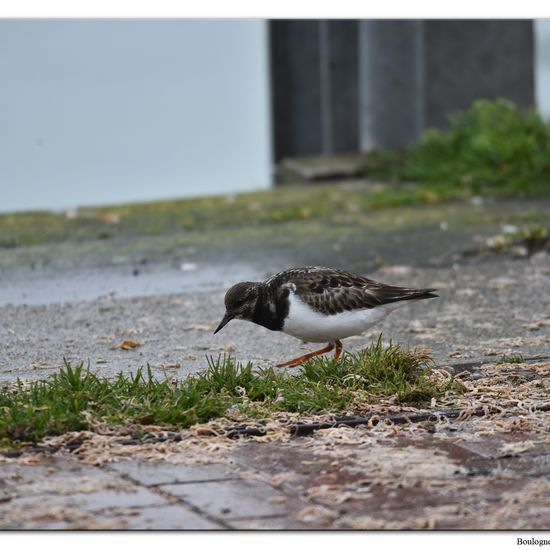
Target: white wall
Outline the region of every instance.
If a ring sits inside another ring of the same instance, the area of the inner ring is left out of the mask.
[[[550,20],[538,20],[534,22],[535,40],[535,83],[536,103],[539,110],[544,117],[550,120]]]
[[[253,20],[169,21],[5,21],[0,22],[0,211],[70,207],[260,189],[269,187],[271,173],[266,22]]]

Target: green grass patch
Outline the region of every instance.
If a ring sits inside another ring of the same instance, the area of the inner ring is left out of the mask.
[[[417,193],[426,202],[434,202],[448,198],[467,197],[473,195],[508,196],[533,196],[550,193],[550,125],[533,109],[521,109],[506,99],[475,101],[468,110],[454,113],[449,116],[450,127],[447,132],[432,128],[425,131],[420,142],[402,151],[380,151],[367,156],[365,163],[365,173],[369,176],[397,182],[414,182],[418,184]]]
[[[503,364],[507,363],[516,364],[524,363],[525,361],[524,357],[520,354],[516,354],[508,355],[504,354],[498,361],[499,364]]]
[[[27,383],[20,382],[0,389],[0,443],[4,445],[18,445],[37,442],[45,437],[77,430],[94,430],[90,419],[115,425],[130,423],[139,426],[155,425],[182,428],[238,412],[240,421],[243,415],[266,418],[277,412],[358,414],[368,410],[368,405],[392,396],[403,403],[423,403],[450,390],[459,390],[452,380],[442,384],[430,375],[432,366],[430,358],[414,351],[406,351],[395,345],[384,347],[380,339],[358,354],[345,354],[338,362],[328,358],[318,358],[303,365],[296,374],[282,369],[255,370],[251,364],[243,365],[226,356],[210,359],[206,371],[179,381],[155,379],[150,369],[140,369],[133,375],[119,374],[115,379],[101,378],[81,364],[74,367],[67,363],[59,372],[44,380]]]

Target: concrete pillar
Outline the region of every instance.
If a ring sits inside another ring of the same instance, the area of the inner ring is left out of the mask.
[[[356,151],[358,147],[357,21],[295,20],[275,20],[270,23],[270,39],[272,94],[272,115],[274,130],[275,156],[276,160],[286,157]]]
[[[332,153],[357,151],[359,138],[358,67],[358,21],[342,21],[324,21],[322,28],[326,29],[325,40],[321,42],[326,44],[327,57],[322,65],[329,70],[326,71],[330,88],[330,96],[327,102],[327,132],[328,136],[326,149]]]
[[[359,33],[360,146],[362,151],[382,147],[395,147],[415,141],[423,126],[423,89],[424,79],[423,56],[423,25],[421,21],[398,20],[382,20],[360,22]]]
[[[275,160],[288,156],[301,156],[321,152],[321,127],[320,108],[321,96],[319,70],[319,22],[312,20],[302,21],[298,20],[292,21],[275,20],[270,23],[270,43],[272,94],[272,118],[274,129]]]

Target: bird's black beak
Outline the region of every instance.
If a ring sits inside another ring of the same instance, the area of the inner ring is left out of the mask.
[[[226,312],[222,320],[214,332],[214,334],[215,334],[221,330],[226,324],[234,318],[234,316]]]

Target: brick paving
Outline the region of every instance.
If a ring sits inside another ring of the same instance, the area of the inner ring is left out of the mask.
[[[149,463],[126,461],[99,468],[81,464],[76,458],[65,456],[43,456],[38,466],[3,464],[0,499],[0,529],[179,529],[206,530],[244,528],[257,520],[270,528],[274,519],[280,527],[286,527],[288,511],[284,494],[267,483],[239,477],[222,465],[185,466],[159,462]]]
[[[550,446],[547,433],[504,432],[468,437],[470,420],[433,428],[421,425],[390,432],[366,426],[320,430],[307,437],[290,437],[280,441],[241,438],[223,456],[223,463],[188,465],[159,460],[126,459],[97,466],[86,465],[67,452],[32,457],[35,464],[21,463],[21,458],[0,463],[0,529],[153,529],[157,530],[280,529],[548,529],[550,514]]]

